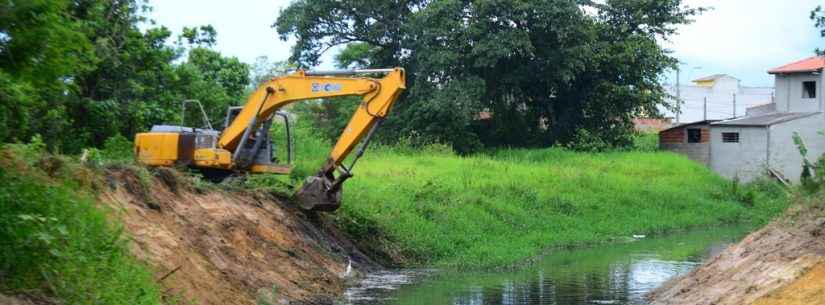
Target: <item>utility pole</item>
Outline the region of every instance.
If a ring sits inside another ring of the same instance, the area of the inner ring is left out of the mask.
[[[737,117],[736,110],[736,93],[733,93],[733,118],[735,118]]]
[[[703,120],[706,121],[707,119],[707,97],[704,97],[703,112]]]

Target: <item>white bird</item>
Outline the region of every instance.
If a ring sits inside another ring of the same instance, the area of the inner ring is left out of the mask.
[[[349,257],[348,259],[348,263],[346,267],[344,272],[340,273],[339,276],[341,278],[349,278],[353,276],[352,263],[351,259]]]
[[[638,239],[642,239],[646,237],[646,235],[632,235],[633,238]]]

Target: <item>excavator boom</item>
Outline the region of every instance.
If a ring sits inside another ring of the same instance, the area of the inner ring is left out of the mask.
[[[228,117],[226,127],[218,136],[211,132],[180,126],[181,133],[170,132],[170,127],[136,135],[135,148],[137,159],[149,165],[164,165],[184,164],[203,169],[242,172],[289,173],[283,167],[266,162],[273,157],[265,153],[269,142],[268,129],[274,115],[285,106],[294,102],[344,96],[362,96],[363,101],[358,107],[330,153],[326,162],[316,175],[308,178],[301,189],[295,194],[303,209],[331,211],[340,207],[341,184],[353,174],[342,163],[362,139],[364,142],[355,159],[362,153],[375,129],[386,116],[405,87],[404,70],[400,68],[383,69],[332,71],[299,71],[269,80],[252,93],[244,106],[232,114],[233,118]],[[358,75],[384,73],[382,78],[369,78]],[[200,141],[208,135],[215,135],[214,141]],[[195,142],[194,148],[190,148],[189,142]],[[194,141],[185,139],[194,136]],[[187,151],[191,151],[192,156],[187,156]]]

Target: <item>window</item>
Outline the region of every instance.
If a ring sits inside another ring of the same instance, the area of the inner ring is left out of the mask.
[[[737,132],[723,132],[722,135],[722,142],[727,143],[739,143],[739,133]]]
[[[802,98],[811,99],[816,98],[816,82],[814,81],[807,81],[803,82],[803,86]]]
[[[687,129],[687,139],[688,143],[700,143],[701,141],[701,129]]]

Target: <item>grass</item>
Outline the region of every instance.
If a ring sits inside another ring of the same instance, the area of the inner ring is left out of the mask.
[[[733,185],[703,167],[675,154],[663,153],[625,152],[593,154],[578,153],[555,149],[537,150],[503,150],[490,155],[461,157],[447,153],[397,153],[390,150],[379,151],[365,158],[346,187],[340,221],[352,237],[363,238],[379,232],[386,236],[386,249],[401,249],[411,263],[461,267],[483,267],[508,265],[541,252],[548,247],[575,246],[611,241],[635,234],[659,234],[687,228],[739,222],[762,224],[786,207],[781,190],[771,193],[753,191],[756,187],[739,186],[735,192]]]
[[[91,188],[95,173],[66,157],[52,156],[43,153],[36,142],[30,145],[7,145],[0,150],[0,246],[0,291],[7,293],[40,293],[55,297],[64,304],[161,304],[161,294],[148,267],[134,259],[129,253],[128,244],[119,225],[110,220],[107,214],[96,202]]]
[[[723,179],[706,168],[679,155],[656,151],[656,136],[640,135],[635,142],[635,149],[619,152],[583,153],[557,149],[531,149],[499,150],[472,156],[457,156],[445,147],[436,145],[421,149],[412,149],[405,146],[377,147],[370,150],[354,169],[355,177],[346,183],[342,208],[333,216],[347,234],[361,244],[404,264],[465,268],[507,266],[536,255],[549,248],[578,246],[620,240],[634,234],[660,234],[697,227],[739,223],[758,225],[766,222],[787,207],[787,193],[777,184],[769,182],[741,185]],[[298,126],[297,137],[296,179],[313,174],[332,147],[305,126]]]

